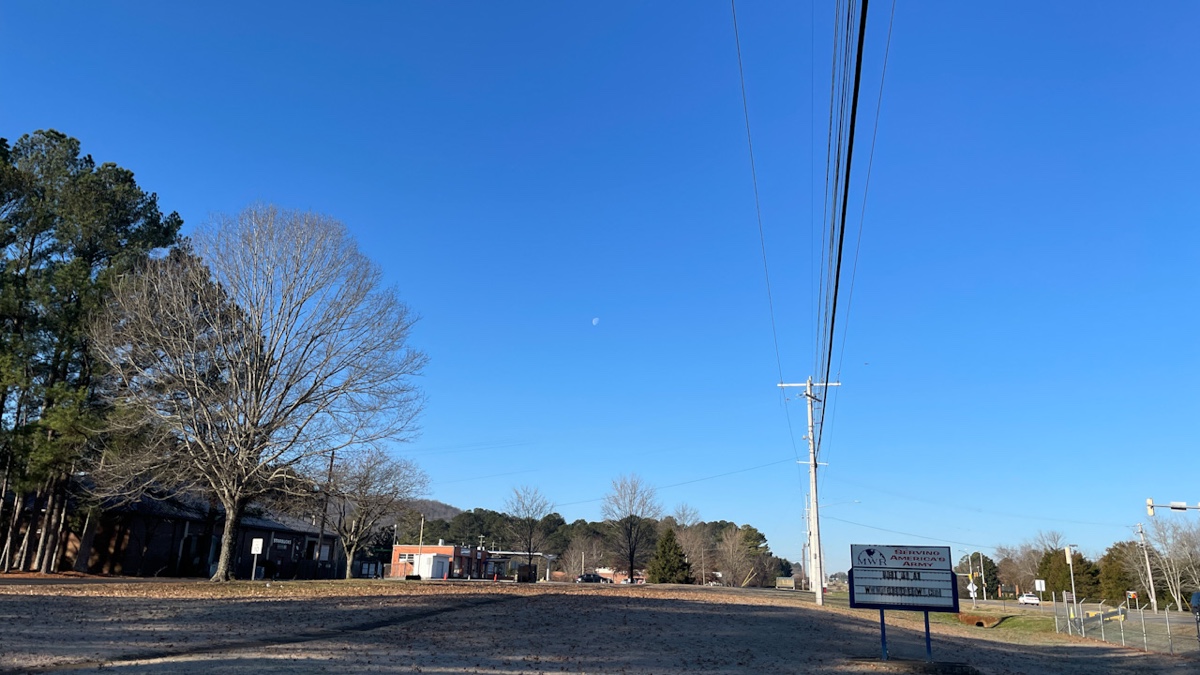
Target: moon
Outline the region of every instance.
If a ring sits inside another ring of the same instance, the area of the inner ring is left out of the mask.
[[[592,325],[595,326],[601,321],[598,317],[594,317],[591,321]]]

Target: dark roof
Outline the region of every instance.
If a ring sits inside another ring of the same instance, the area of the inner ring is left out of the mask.
[[[135,515],[158,518],[166,520],[185,520],[195,522],[203,522],[209,519],[210,509],[215,519],[219,521],[224,519],[224,510],[220,504],[211,504],[196,497],[187,495],[179,495],[164,499],[143,498],[137,501],[114,505],[104,508],[107,513]],[[284,514],[271,513],[259,508],[251,506],[252,512],[244,514],[241,521],[241,527],[271,531],[318,535],[320,528],[309,519],[299,518]],[[326,527],[326,535],[332,535],[332,527]]]

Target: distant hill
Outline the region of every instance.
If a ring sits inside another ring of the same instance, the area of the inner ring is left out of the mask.
[[[436,500],[418,499],[411,502],[411,509],[424,515],[426,520],[444,520],[449,521],[457,515],[463,510]]]

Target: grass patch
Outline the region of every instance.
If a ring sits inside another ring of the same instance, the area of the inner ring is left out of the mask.
[[[984,620],[986,625],[996,621],[988,631],[1004,633],[1014,637],[1050,633],[1054,633],[1055,627],[1053,615],[1024,614],[1010,615],[997,611],[989,611],[979,608],[978,610],[963,612],[961,616],[969,616]],[[930,625],[962,626],[974,624],[974,620],[965,624],[958,614],[939,612],[930,612]],[[897,619],[918,622],[923,622],[923,614],[916,612],[888,612],[888,620]]]
[[[1050,633],[1055,633],[1055,622],[1053,616],[1031,615],[1016,615],[1003,618],[994,630],[1005,632],[1014,635],[1030,635]]]

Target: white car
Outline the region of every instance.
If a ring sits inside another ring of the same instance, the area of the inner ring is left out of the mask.
[[[1032,593],[1024,593],[1019,596],[1017,602],[1019,604],[1040,605],[1040,600],[1038,596]]]

